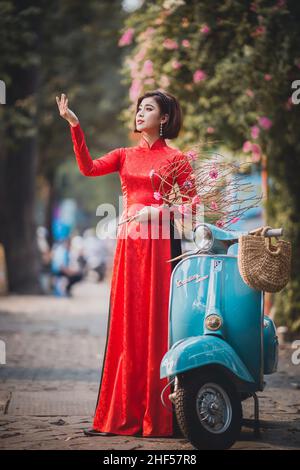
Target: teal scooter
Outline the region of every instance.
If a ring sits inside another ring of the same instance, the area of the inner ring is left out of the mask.
[[[276,373],[278,358],[278,340],[274,322],[264,314],[264,292],[252,289],[243,280],[239,272],[237,260],[238,248],[238,238],[247,232],[227,231],[207,223],[197,225],[192,234],[197,250],[185,253],[172,271],[169,302],[169,347],[161,362],[160,371],[160,379],[169,377],[169,382],[161,394],[162,403],[166,406],[163,397],[166,387],[173,385],[169,398],[174,405],[177,421],[183,434],[196,449],[228,449],[238,440],[243,422],[242,411],[242,401],[250,397],[254,398],[254,432],[259,436],[259,405],[256,393],[265,389],[264,375]],[[267,229],[265,237],[282,236],[283,229]]]

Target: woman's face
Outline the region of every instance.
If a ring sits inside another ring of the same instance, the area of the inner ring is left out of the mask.
[[[153,132],[154,131],[159,132],[160,122],[166,122],[166,115],[162,118],[159,106],[153,97],[145,97],[141,102],[138,109],[136,116],[136,129],[139,131]]]

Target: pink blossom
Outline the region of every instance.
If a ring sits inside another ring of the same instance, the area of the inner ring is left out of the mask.
[[[144,59],[147,52],[147,47],[142,47],[137,53],[136,55],[135,53],[134,59],[138,62],[142,61]]]
[[[264,116],[258,119],[259,125],[264,129],[268,130],[272,126],[272,122],[268,117]]]
[[[252,152],[255,153],[261,153],[261,149],[259,145],[254,143],[252,145]]]
[[[252,161],[255,162],[259,161],[261,156],[261,149],[259,145],[257,144],[252,144]]]
[[[247,96],[252,97],[254,96],[254,92],[250,89],[246,89],[246,92]]]
[[[251,158],[252,162],[256,163],[256,162],[260,161],[261,155],[258,153],[252,153],[252,157]]]
[[[163,47],[165,47],[167,49],[171,50],[178,49],[178,45],[176,41],[172,39],[168,38],[166,38],[163,42]]]
[[[220,228],[222,228],[224,226],[224,222],[222,220],[218,220],[216,223],[216,226]]]
[[[139,96],[141,92],[141,82],[139,79],[135,78],[132,82],[132,84],[129,91],[130,99],[133,102],[135,102]]]
[[[193,183],[189,180],[188,179],[184,182],[183,187],[187,188],[191,188],[193,185]]]
[[[212,210],[218,210],[218,204],[214,201],[212,201],[210,206]]]
[[[245,141],[243,145],[243,152],[248,153],[246,152],[250,152],[252,149],[252,143],[249,141]]]
[[[281,8],[285,6],[286,4],[286,0],[277,0],[277,5],[276,3],[277,8]]]
[[[189,48],[190,46],[190,41],[186,39],[183,39],[182,42],[182,46],[186,48]]]
[[[201,199],[199,195],[197,195],[193,197],[192,200],[192,204],[199,204],[201,203]]]
[[[206,24],[205,24],[201,27],[200,32],[204,34],[209,34],[211,30],[211,28]]]
[[[144,63],[143,67],[142,72],[145,76],[152,76],[153,74],[153,62],[150,60],[146,60]]]
[[[126,61],[126,63],[129,67],[130,72],[132,80],[139,77],[139,70],[138,63],[134,60],[127,58]]]
[[[194,160],[196,159],[197,155],[197,153],[195,151],[191,150],[189,151],[185,154],[189,159]]]
[[[154,22],[154,23],[158,25],[162,24],[164,20],[162,19],[164,18],[159,18],[161,17],[157,18],[156,18]]]
[[[171,64],[172,64],[173,69],[179,69],[182,65],[180,62],[175,59],[174,59]]]
[[[263,25],[259,26],[255,29],[255,31],[250,34],[254,37],[257,37],[263,35],[266,31],[266,30],[265,26],[261,26]]]
[[[143,39],[151,39],[151,38],[153,35],[155,31],[155,28],[151,27],[148,27],[146,30],[141,33],[140,34],[140,38]]]
[[[285,106],[285,109],[289,110],[287,111],[291,110],[293,104],[292,99],[293,98],[289,97],[284,106]]]
[[[240,220],[240,218],[238,217],[236,217],[231,220],[230,221],[231,224],[233,224]]]
[[[256,12],[257,10],[257,4],[256,6],[255,2],[252,2],[250,5],[250,10]]]
[[[207,78],[207,74],[202,70],[201,69],[197,69],[194,73],[193,75],[193,79],[194,83],[197,83],[201,81],[206,79]]]
[[[272,79],[272,75],[268,74],[266,74],[265,73],[264,78],[266,81],[270,81]]]
[[[178,210],[181,214],[185,214],[190,212],[190,207],[186,204],[182,204],[178,206]]]
[[[215,132],[215,128],[210,126],[209,127],[208,126],[206,130],[207,132],[207,133],[211,134]]]
[[[118,46],[122,47],[128,45],[130,45],[132,42],[134,31],[134,29],[132,28],[128,28],[123,34],[119,40],[118,45]]]
[[[257,139],[260,133],[260,128],[257,126],[252,126],[251,129],[251,136],[253,139]]]
[[[162,196],[160,192],[155,192],[153,193],[154,199],[158,200],[158,201],[162,199]]]
[[[218,176],[218,172],[216,168],[214,167],[209,173],[210,178],[215,179],[217,179]]]

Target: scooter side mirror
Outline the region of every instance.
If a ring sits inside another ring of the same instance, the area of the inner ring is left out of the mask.
[[[195,244],[198,249],[204,252],[213,251],[225,252],[230,244],[235,242],[242,235],[248,233],[241,231],[232,231],[224,230],[211,224],[207,223],[199,223],[195,228],[193,232],[193,240]]]

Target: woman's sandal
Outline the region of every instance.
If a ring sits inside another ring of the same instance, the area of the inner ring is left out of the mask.
[[[93,428],[87,428],[89,429],[84,429],[83,431],[86,436],[112,436],[116,435],[116,434],[105,432],[98,431]]]
[[[93,428],[89,428],[87,429],[83,429],[84,434],[87,436],[116,436],[117,434],[106,432],[104,432],[98,431]],[[174,435],[168,436],[166,437],[170,438],[184,438],[183,434],[181,433],[179,429],[176,429],[173,434]],[[132,436],[139,437],[148,437],[148,436],[143,436],[142,433],[136,433],[136,434]],[[150,436],[149,437],[153,437],[154,436]]]

